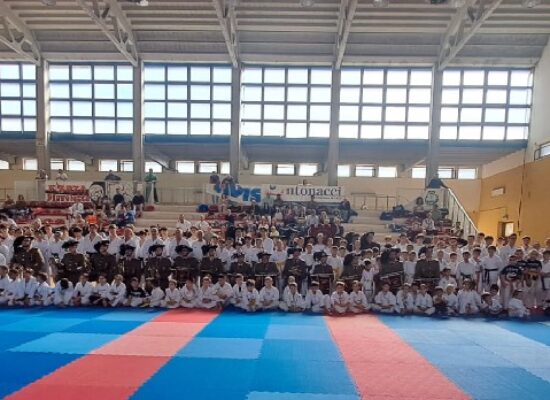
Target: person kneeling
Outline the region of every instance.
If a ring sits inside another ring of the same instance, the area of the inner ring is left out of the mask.
[[[218,298],[218,308],[222,309],[230,304],[231,304],[231,299],[233,295],[233,289],[231,285],[227,282],[227,278],[225,274],[220,274],[217,282],[213,287],[215,293]]]
[[[414,310],[415,314],[431,315],[435,312],[435,308],[433,306],[433,300],[429,293],[427,293],[427,284],[421,284],[420,289],[415,301],[415,308]]]
[[[259,294],[260,298],[260,303],[263,310],[271,310],[279,308],[279,296],[280,298],[279,290],[273,286],[273,281],[272,277],[268,276],[265,279],[265,286],[261,290]]]
[[[464,315],[469,315],[478,314],[479,310],[476,299],[477,298],[476,293],[471,289],[472,285],[471,280],[465,279],[463,285],[463,289],[459,291],[458,296],[458,308],[459,314]]]
[[[330,311],[331,303],[330,296],[323,294],[319,287],[319,282],[315,281],[311,281],[311,286],[306,295],[305,302],[305,308],[312,311],[314,313],[321,313]]]
[[[35,291],[33,299],[31,301],[30,305],[37,306],[49,306],[52,302],[52,289],[47,282],[47,274],[43,272],[37,273],[37,287]]]
[[[109,299],[111,287],[109,283],[108,283],[104,274],[100,274],[98,277],[98,281],[94,288],[92,293],[89,299],[91,305],[99,305],[105,307],[109,305]]]
[[[246,291],[244,295],[242,305],[243,303],[243,309],[249,312],[253,312],[257,311],[260,306],[260,297],[258,292],[255,286],[255,282],[252,278],[246,281]]]
[[[384,282],[382,286],[382,290],[375,295],[375,302],[371,308],[374,311],[385,313],[392,313],[396,312],[396,298],[394,294],[389,290],[390,286],[388,282]]]
[[[304,301],[301,294],[297,290],[297,282],[289,282],[288,286],[288,292],[283,295],[283,301],[280,302],[279,307],[281,310],[291,312],[302,312],[305,307]]]
[[[181,294],[177,287],[177,281],[172,279],[169,281],[169,285],[165,292],[165,298],[161,302],[161,307],[173,309],[179,307],[181,300]]]

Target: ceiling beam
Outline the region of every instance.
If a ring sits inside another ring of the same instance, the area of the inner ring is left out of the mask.
[[[12,165],[16,163],[16,156],[13,156],[15,155],[4,152],[0,152],[0,160],[3,160],[7,162]]]
[[[234,4],[226,0],[212,0],[216,15],[219,22],[229,55],[232,64],[235,69],[239,66],[239,46],[237,24]]]
[[[137,44],[130,23],[123,12],[116,0],[104,0],[104,4],[101,8],[99,0],[91,0],[91,7],[86,0],[75,0],[92,20],[109,39],[114,44],[117,49],[134,67],[138,67],[139,54],[138,56]]]
[[[14,51],[21,56],[23,60],[28,61],[36,65],[40,65],[42,61],[40,47],[32,31],[27,26],[8,6],[3,0],[0,0],[0,23],[2,26],[0,29],[0,42]]]
[[[451,21],[444,36],[437,65],[439,71],[444,70],[452,61],[481,27],[484,22],[489,18],[502,2],[502,0],[466,0],[463,6],[458,9]]]
[[[88,166],[93,165],[93,157],[88,153],[82,151],[78,149],[74,146],[64,142],[62,143],[52,143],[52,156],[57,156],[63,158],[68,158],[78,160],[84,162]]]
[[[334,65],[335,69],[340,69],[343,59],[356,10],[358,1],[356,0],[341,0],[340,10],[338,20],[338,27],[334,52]]]

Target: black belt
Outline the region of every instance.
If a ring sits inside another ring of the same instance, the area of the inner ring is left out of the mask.
[[[487,283],[489,282],[490,272],[498,271],[498,267],[497,269],[485,269],[484,272],[484,279],[485,283]]]

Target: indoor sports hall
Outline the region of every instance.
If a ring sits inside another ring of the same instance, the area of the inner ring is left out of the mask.
[[[550,394],[550,0],[0,0],[0,399],[117,400],[126,399],[329,400],[546,400]]]

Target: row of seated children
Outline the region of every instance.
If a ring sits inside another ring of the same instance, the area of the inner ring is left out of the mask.
[[[330,296],[322,293],[317,282],[313,282],[305,297],[300,294],[294,277],[290,277],[282,296],[270,277],[266,278],[264,287],[258,292],[254,280],[244,281],[243,276],[237,275],[235,285],[231,286],[223,274],[219,276],[217,283],[213,285],[208,275],[201,280],[201,287],[197,288],[193,280],[189,279],[183,287],[178,288],[176,280],[170,280],[167,290],[162,290],[154,279],[147,279],[143,288],[137,278],[132,278],[128,287],[124,284],[122,275],[116,275],[112,283],[108,283],[105,275],[100,275],[96,283],[89,281],[88,274],[83,274],[76,286],[66,279],[59,280],[53,289],[48,285],[46,273],[38,273],[35,279],[32,270],[25,270],[21,279],[17,270],[10,270],[6,277],[6,267],[0,267],[0,305],[17,306],[85,306],[90,305],[115,307],[119,306],[146,307],[221,309],[230,305],[250,312],[279,309],[292,312],[310,311],[330,314],[361,313],[370,310],[383,313],[439,315],[471,315],[481,313],[492,315],[500,315],[505,311],[500,301],[498,284],[491,286],[490,292],[481,294],[472,289],[471,281],[465,280],[461,289],[455,295],[455,286],[450,284],[444,289],[438,285],[432,298],[425,283],[418,286],[405,283],[397,295],[392,294],[386,282],[370,304],[358,281],[353,282],[351,293],[347,293],[343,282],[336,282],[336,289]],[[521,300],[522,290],[515,290],[508,306],[508,314],[513,317],[527,317],[530,313]]]

